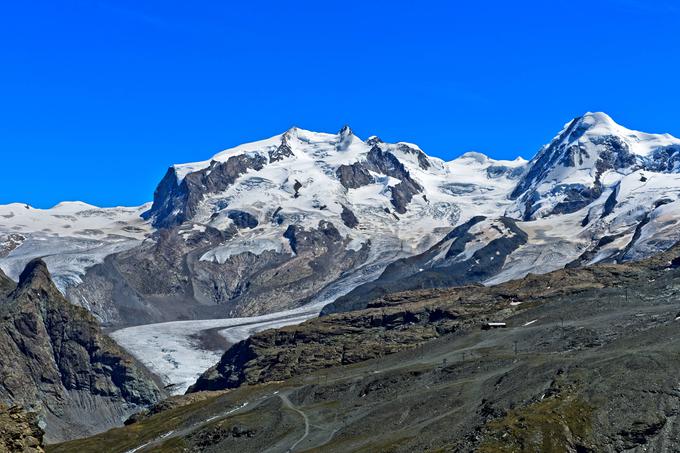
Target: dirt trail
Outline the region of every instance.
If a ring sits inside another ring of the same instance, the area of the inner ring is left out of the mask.
[[[282,393],[277,393],[277,395],[283,402],[286,407],[292,410],[301,415],[304,421],[305,425],[304,433],[302,437],[297,440],[289,449],[288,452],[294,452],[295,448],[309,436],[310,428],[310,424],[308,416],[294,405],[293,404],[288,397],[288,396]]]

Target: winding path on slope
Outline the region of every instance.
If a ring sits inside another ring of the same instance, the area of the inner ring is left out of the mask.
[[[285,406],[290,409],[301,415],[304,421],[305,425],[304,435],[294,443],[288,450],[288,452],[292,453],[298,445],[302,442],[309,436],[310,428],[310,424],[308,416],[294,405],[293,404],[288,397],[288,396],[282,393],[277,393],[277,395],[282,401]]]

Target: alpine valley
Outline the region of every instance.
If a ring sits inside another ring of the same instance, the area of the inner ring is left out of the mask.
[[[150,203],[137,207],[100,208],[68,201],[45,211],[20,203],[0,207],[0,417],[11,417],[17,429],[0,431],[0,447],[40,451],[320,451],[579,451],[670,451],[680,437],[678,385],[662,378],[679,364],[672,331],[677,331],[680,219],[680,140],[666,134],[651,134],[625,129],[603,113],[588,113],[569,122],[530,160],[501,161],[471,151],[449,162],[430,156],[413,143],[387,143],[375,136],[362,140],[346,125],[336,135],[293,128],[279,135],[223,151],[204,161],[171,166],[158,185]],[[649,367],[662,369],[643,391],[636,388]],[[492,320],[511,327],[482,333],[479,328]],[[620,395],[602,400],[601,389],[619,386]],[[614,423],[608,421],[614,411],[628,412]],[[540,413],[540,423],[524,423]]]

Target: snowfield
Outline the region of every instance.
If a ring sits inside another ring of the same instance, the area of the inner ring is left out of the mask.
[[[39,256],[46,262],[58,288],[62,291],[68,286],[80,284],[80,278],[88,268],[103,261],[106,256],[132,248],[142,242],[152,230],[151,226],[140,218],[141,213],[149,209],[149,204],[138,207],[99,208],[82,202],[63,202],[50,209],[37,209],[24,204],[17,203],[0,206],[0,267],[11,278],[17,281],[27,262]]]

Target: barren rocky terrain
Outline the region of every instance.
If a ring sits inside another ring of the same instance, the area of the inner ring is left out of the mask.
[[[16,284],[0,272],[0,400],[24,407],[26,411],[34,412],[45,433],[45,441],[52,442],[90,435],[120,424],[126,417],[148,405],[158,401],[164,396],[150,373],[102,332],[96,320],[86,309],[70,304],[56,288],[43,261],[36,259],[29,263]]]
[[[224,393],[192,393],[180,398],[175,406],[139,416],[130,425],[90,438],[50,447],[47,451],[130,451],[282,451],[469,451],[492,452],[528,451],[564,452],[673,451],[680,440],[678,420],[678,313],[680,309],[680,249],[676,248],[644,262],[563,270],[489,287],[472,286],[435,291],[427,290],[392,295],[373,301],[366,310],[324,317],[277,331],[262,332],[235,346],[191,390],[230,389]],[[487,321],[506,322],[508,327],[486,330],[481,328]]]

